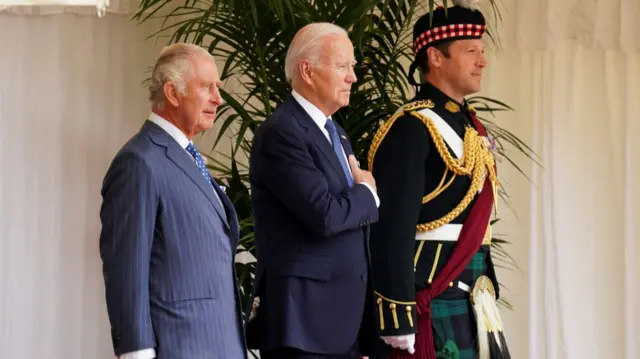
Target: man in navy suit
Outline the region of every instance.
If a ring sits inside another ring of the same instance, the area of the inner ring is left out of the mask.
[[[153,112],[141,129],[116,155],[105,177],[102,190],[100,253],[102,257],[107,306],[115,355],[121,359],[225,359],[246,358],[246,350],[234,264],[235,252],[238,240],[238,224],[233,205],[207,171],[202,158],[191,140],[197,134],[212,127],[218,106],[222,103],[219,91],[220,80],[214,59],[203,49],[189,44],[175,44],[163,49],[154,68],[149,89]]]
[[[376,341],[375,315],[369,265],[368,242],[369,225],[377,220],[379,203],[374,179],[370,173],[359,169],[346,133],[331,118],[332,114],[349,103],[351,85],[356,81],[353,45],[342,28],[326,23],[314,23],[304,27],[295,36],[288,51],[285,66],[286,77],[293,87],[292,93],[260,127],[255,134],[250,160],[250,173],[258,263],[252,303],[253,308],[247,328],[249,348],[260,348],[261,359],[358,358],[368,353]]]

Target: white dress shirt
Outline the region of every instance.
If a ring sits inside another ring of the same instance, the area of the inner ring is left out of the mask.
[[[298,93],[294,89],[291,94],[297,102],[302,106],[305,111],[312,119],[320,129],[325,136],[331,145],[331,140],[330,135],[325,127],[327,120],[327,118],[321,110]],[[377,207],[379,207],[379,199],[376,193],[371,186],[366,183],[359,183],[366,186],[372,193]],[[342,152],[343,157],[347,164],[349,164],[344,148],[340,145]],[[349,172],[349,176],[353,175]]]
[[[168,121],[155,113],[151,112],[149,116],[149,121],[154,123],[160,127],[166,132],[186,151],[186,148],[189,144],[191,142],[182,131],[173,124]]]

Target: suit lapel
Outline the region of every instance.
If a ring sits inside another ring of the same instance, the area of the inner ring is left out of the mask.
[[[354,154],[348,137],[345,132],[340,126],[336,125],[340,139],[341,144],[346,156],[347,167],[352,171],[351,167],[349,163],[349,156]],[[351,172],[348,175],[353,179]]]
[[[215,197],[212,186],[208,184],[203,176],[188,153],[180,148],[176,143],[175,146],[169,145],[166,153],[168,158],[175,164],[192,180],[211,202],[224,225],[229,228],[224,211],[220,204]]]
[[[310,130],[311,138],[316,146],[320,149],[320,151],[328,161],[329,161],[336,172],[342,183],[346,186],[348,185],[345,175],[344,171],[334,150],[333,147],[329,141],[317,126],[315,130],[316,131]]]
[[[212,203],[214,208],[221,219],[222,224],[229,229],[224,210],[214,196],[211,185],[207,183],[204,177],[200,172],[191,156],[174,141],[169,141],[169,135],[163,130],[148,120],[144,126],[147,130],[153,142],[166,148],[166,156],[181,170],[186,174],[203,193],[208,200]]]
[[[232,240],[235,242],[235,246],[237,246],[239,237],[238,219],[235,210],[232,203],[230,199],[226,194],[214,180],[214,187],[220,199],[223,204],[226,214],[227,222],[230,228]]]
[[[349,163],[348,161],[349,155],[353,155],[354,154],[348,137],[346,133],[340,126],[336,125],[342,146],[345,152],[345,154],[347,158],[347,164]]]
[[[344,186],[348,185],[344,172],[337,156],[330,141],[316,124],[313,120],[297,101],[290,94],[286,101],[289,102],[291,107],[294,111],[299,124],[303,127],[307,129],[307,133],[314,144],[318,148],[325,158],[333,167]]]

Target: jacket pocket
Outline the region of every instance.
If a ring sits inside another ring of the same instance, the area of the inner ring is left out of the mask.
[[[204,276],[204,278],[183,280],[176,279],[168,280],[164,277],[162,281],[158,280],[151,281],[150,296],[165,303],[172,303],[201,300],[216,299],[217,289],[214,277],[208,277]]]
[[[278,269],[278,274],[285,276],[290,276],[315,280],[324,282],[328,282],[331,277],[331,260],[329,257],[311,256],[306,256],[297,258],[283,262]]]

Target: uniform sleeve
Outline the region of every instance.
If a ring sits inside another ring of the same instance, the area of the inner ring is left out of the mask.
[[[425,163],[429,150],[430,139],[425,125],[418,119],[408,114],[397,119],[379,146],[373,162],[373,171],[381,204],[379,211],[379,222],[372,226],[370,243],[374,285],[381,331],[381,336],[410,334],[416,332],[417,318],[415,303],[414,264],[416,228],[424,194],[425,178]]]

